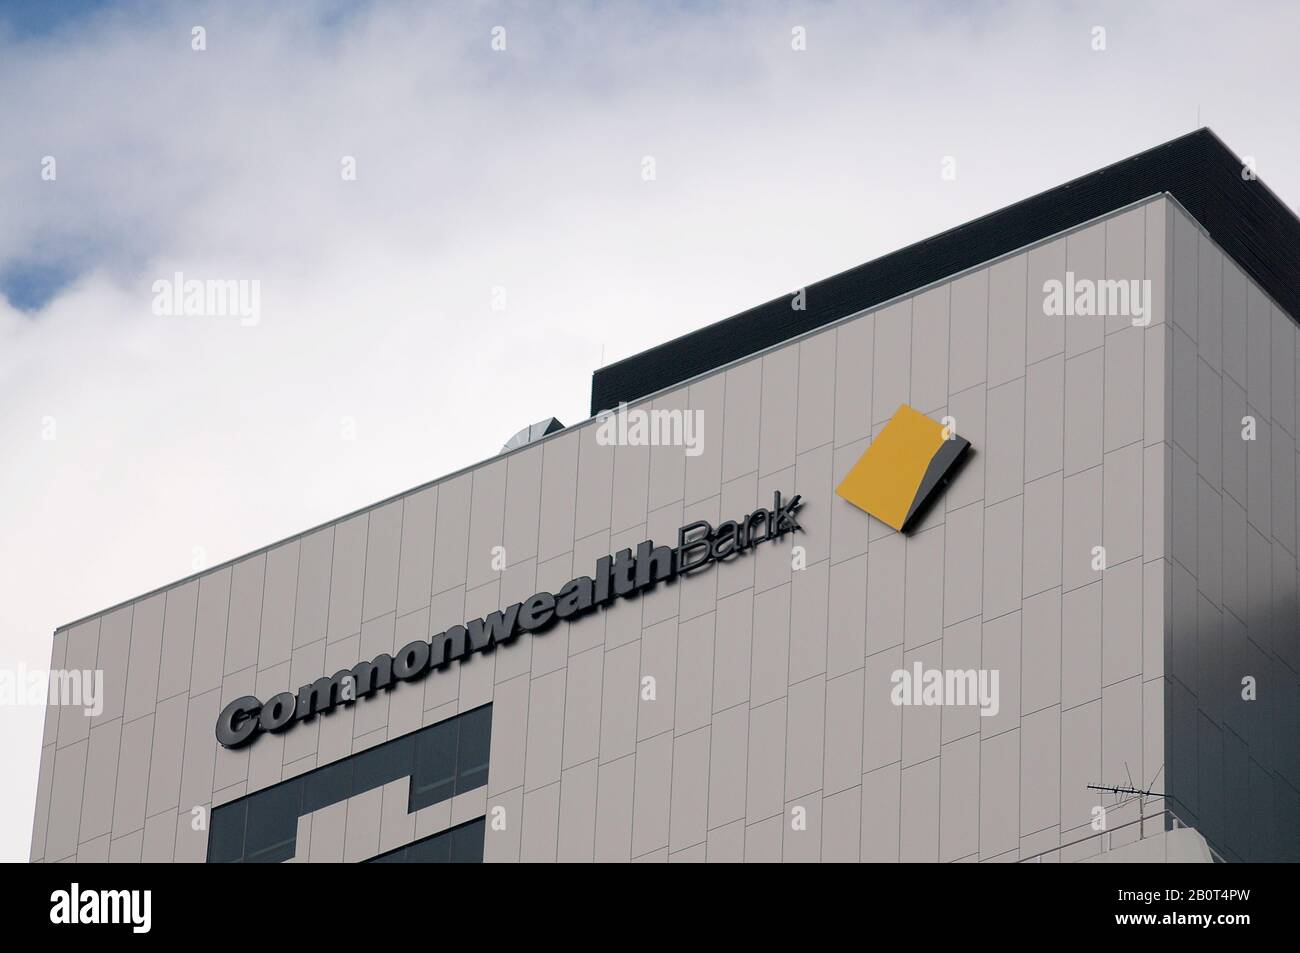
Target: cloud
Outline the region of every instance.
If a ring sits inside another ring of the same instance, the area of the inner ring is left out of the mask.
[[[1299,26],[1280,3],[1237,14],[1209,5],[878,4],[472,5],[321,3],[282,6],[107,4],[0,34],[0,84],[23,93],[0,101],[0,291],[0,516],[3,526],[0,664],[47,665],[52,628],[190,573],[196,548],[214,564],[491,455],[519,428],[553,414],[570,425],[585,416],[593,368],[704,325],[1192,129],[1198,112],[1236,149],[1257,156],[1262,177],[1285,199],[1300,195],[1293,103]],[[261,321],[153,315],[151,283],[180,271],[188,278],[260,281]],[[2,710],[5,762],[20,766],[6,795],[0,857],[26,857],[40,718]],[[1093,25],[1106,25],[1108,50],[1089,48]],[[808,50],[791,50],[793,26],[807,27]],[[957,182],[940,180],[940,161],[955,156]],[[506,27],[507,50],[490,49],[492,27]],[[206,50],[191,49],[193,26],[206,28]],[[56,158],[55,180],[41,179],[43,157]],[[356,181],[341,177],[345,156],[356,159]],[[642,179],[644,157],[654,157],[656,179]]]

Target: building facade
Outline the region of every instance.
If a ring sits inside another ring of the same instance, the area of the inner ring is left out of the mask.
[[[1216,199],[1212,208],[1181,178],[1175,192],[1138,179],[1133,197],[1097,179],[1133,163],[1170,162],[1170,148],[1205,152],[1201,166],[1175,153],[1177,175],[1209,186],[1237,161],[1207,130],[596,374],[592,409],[622,409],[542,436],[470,468],[58,630],[51,667],[104,673],[105,705],[97,715],[52,705],[47,713],[31,856],[34,861],[1071,861],[1177,859],[1300,860],[1300,622],[1297,621],[1297,422],[1300,420],[1295,272],[1272,266],[1300,246],[1259,249],[1248,199]],[[901,533],[836,494],[874,439],[905,405],[952,430],[972,445],[927,509]],[[919,689],[929,672],[997,675],[992,704],[935,699]],[[730,543],[690,572],[669,572],[703,523]],[[1296,218],[1267,192],[1273,246],[1296,236]],[[1094,206],[1079,208],[1080,183],[1094,183]],[[746,517],[766,512],[744,546]]]

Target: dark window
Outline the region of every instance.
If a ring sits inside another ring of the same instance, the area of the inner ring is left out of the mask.
[[[357,754],[354,758],[355,766],[351,795],[355,796],[382,786],[398,779],[412,774],[412,736],[408,735]]]
[[[248,798],[244,856],[245,862],[281,862],[294,856],[298,817],[301,812],[302,777],[285,784],[281,784],[256,793]]]
[[[489,708],[481,708],[467,714],[458,721],[459,743],[457,758],[457,778],[455,790],[457,794],[483,786],[487,781],[491,727],[491,712]]]
[[[451,830],[452,841],[451,862],[456,863],[482,863],[483,859],[485,828],[485,819],[481,819]]]
[[[409,813],[486,784],[491,730],[491,705],[487,705],[396,739],[213,809],[208,852],[208,862],[280,862],[292,858],[295,852],[298,818],[409,775],[410,781]],[[478,820],[411,845],[433,853],[426,862],[434,862],[445,852],[440,861],[482,862],[482,822]],[[455,833],[469,830],[477,822],[478,833]],[[438,836],[446,840],[433,844]]]
[[[412,780],[408,810],[413,811],[452,797],[456,792],[458,731],[458,724],[448,721],[422,732],[416,743],[415,769]]]
[[[454,835],[453,831],[446,831],[434,836],[426,838],[411,845],[404,853],[402,862],[409,863],[450,863],[452,858],[452,847]]]
[[[208,859],[209,863],[225,863],[243,860],[243,852],[248,799],[244,798],[215,808],[213,812],[209,838]]]
[[[305,785],[303,803],[303,813],[310,813],[348,798],[351,793],[355,758],[349,758],[312,772],[304,776]]]
[[[482,863],[485,831],[485,818],[479,818],[371,859],[375,863]]]

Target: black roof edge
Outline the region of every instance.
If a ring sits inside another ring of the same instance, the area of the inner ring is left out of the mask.
[[[1300,220],[1260,179],[1243,176],[1243,163],[1207,126],[919,242],[805,287],[805,310],[793,310],[789,294],[593,371],[591,415],[683,382],[797,336],[914,291],[1160,193],[1171,194],[1222,249],[1294,319],[1300,320]]]

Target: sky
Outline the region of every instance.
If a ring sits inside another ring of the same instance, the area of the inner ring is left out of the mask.
[[[1300,22],[1291,3],[581,3],[298,2],[294,4],[0,1],[0,329],[0,671],[47,667],[54,628],[493,455],[520,428],[553,415],[569,425],[586,418],[593,370],[1208,124],[1294,209],[1300,201],[1300,123],[1295,122]],[[28,857],[43,713],[37,705],[0,705],[0,860]],[[156,313],[154,282],[184,278],[258,282],[257,316]]]

